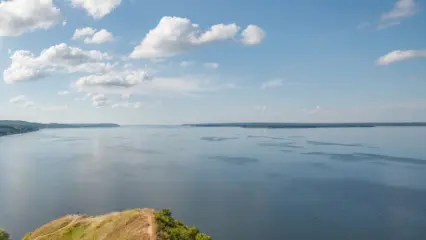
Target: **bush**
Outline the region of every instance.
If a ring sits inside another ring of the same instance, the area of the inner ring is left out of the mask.
[[[180,221],[173,218],[170,209],[165,209],[155,213],[156,220],[158,227],[158,232],[157,234],[158,240],[213,240],[210,236],[199,232],[199,230],[195,227],[189,227],[184,224]]]
[[[0,240],[10,240],[10,236],[7,232],[0,228]]]

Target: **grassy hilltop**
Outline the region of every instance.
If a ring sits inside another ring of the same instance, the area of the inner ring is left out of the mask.
[[[158,212],[152,209],[134,209],[121,212],[116,212],[94,217],[83,215],[68,215],[53,221],[43,226],[24,236],[23,240],[91,240],[95,239],[106,240],[211,240],[211,237],[199,232],[196,227],[189,227],[172,217],[170,210],[166,209]],[[2,239],[0,236],[0,240],[9,240],[6,238]]]

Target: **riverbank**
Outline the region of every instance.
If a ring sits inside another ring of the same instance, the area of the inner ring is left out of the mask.
[[[252,123],[209,123],[189,124],[185,124],[182,126],[193,127],[229,127],[252,128],[270,128],[274,129],[283,128],[291,128],[295,129],[299,128],[362,128],[385,127],[426,127],[426,122],[372,122],[350,123],[271,123],[254,122]]]
[[[106,128],[121,127],[117,124],[107,123],[83,124],[72,124],[50,123],[38,123],[22,121],[4,120],[0,120],[0,137],[10,135],[16,134],[20,134],[37,131],[41,129],[45,129],[47,128],[51,129],[53,128],[57,129],[62,128]]]

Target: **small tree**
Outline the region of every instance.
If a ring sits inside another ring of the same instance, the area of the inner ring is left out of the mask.
[[[10,240],[10,234],[7,233],[7,232],[0,228],[0,240]]]

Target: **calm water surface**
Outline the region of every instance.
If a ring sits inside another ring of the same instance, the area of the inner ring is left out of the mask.
[[[0,138],[0,227],[7,229],[17,239],[27,232],[65,214],[76,213],[98,214],[131,208],[149,207],[158,209],[171,208],[175,216],[192,225],[196,225],[217,240],[307,239],[426,239],[426,128],[310,129],[277,129],[273,130],[229,128],[166,128],[125,127],[114,129],[43,130],[38,132]]]

